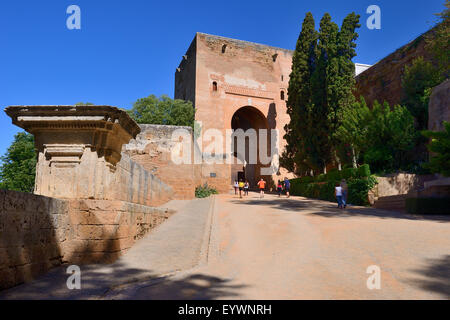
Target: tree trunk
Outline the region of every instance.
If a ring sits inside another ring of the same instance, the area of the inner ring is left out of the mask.
[[[351,147],[352,155],[352,162],[353,168],[357,168],[357,165],[355,151],[353,146]]]
[[[338,170],[341,171],[342,169],[342,167],[340,159],[337,155],[336,150],[334,150],[334,154],[336,162],[338,166]]]

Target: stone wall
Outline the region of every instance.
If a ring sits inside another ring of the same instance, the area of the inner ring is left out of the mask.
[[[0,190],[0,289],[10,287],[23,282],[28,281],[37,276],[62,263],[64,259],[64,254],[61,250],[61,246],[70,241],[73,235],[69,220],[69,206],[68,202],[41,196],[11,191]]]
[[[398,195],[405,194],[424,188],[424,182],[431,181],[436,179],[436,175],[420,175],[412,174],[400,173],[382,177],[377,177],[378,183],[372,191],[376,197],[381,197]]]
[[[428,111],[429,115],[428,126],[429,130],[436,131],[444,131],[443,122],[444,121],[450,122],[450,80],[446,80],[446,81],[439,85],[433,88],[429,103]]]
[[[167,219],[172,212],[166,209],[150,207],[123,201],[93,200],[62,200],[20,192],[0,190],[0,289],[8,288],[21,283],[29,281],[55,267],[63,264],[110,263],[116,259],[149,231]]]
[[[431,33],[432,29],[426,33],[418,37],[381,60],[371,67],[356,77],[356,90],[355,95],[358,99],[362,95],[370,107],[376,99],[381,103],[387,101],[391,105],[400,104],[403,98],[403,90],[401,84],[401,80],[404,69],[406,65],[410,65],[415,58],[422,56],[427,60],[431,60],[430,54],[425,47],[425,36]]]
[[[201,175],[199,170],[200,164],[194,165],[194,144],[192,136],[192,127],[141,124],[141,133],[134,139],[124,146],[124,153],[127,153],[132,160],[140,165],[147,171],[169,186],[172,190],[169,195],[176,199],[193,199],[195,196],[195,187],[202,183]],[[180,141],[175,139],[172,134],[179,129],[185,130],[189,135],[188,139],[191,141],[190,159],[190,163],[184,164],[175,164],[172,160],[172,152],[174,148]]]

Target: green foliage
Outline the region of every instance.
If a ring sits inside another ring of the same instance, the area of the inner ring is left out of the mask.
[[[337,156],[336,147],[338,143],[335,133],[343,118],[343,110],[352,105],[354,98],[352,92],[354,85],[354,66],[352,59],[356,54],[355,49],[358,35],[355,31],[359,26],[359,16],[353,13],[349,14],[344,20],[341,29],[331,20],[331,16],[327,13],[321,18],[319,34],[315,29],[313,16],[310,12],[306,14],[294,53],[288,93],[287,112],[290,116],[291,122],[285,127],[286,133],[285,138],[287,143],[286,148],[280,160],[280,165],[300,175],[312,170],[322,171],[329,162]]]
[[[412,150],[417,133],[414,127],[414,119],[406,108],[398,105],[391,108],[386,102],[382,105],[375,101],[372,109],[369,109],[363,98],[360,102],[353,104],[353,108],[346,110],[344,119],[341,127],[337,130],[337,135],[344,146],[349,146],[355,157],[355,162],[366,163],[376,172],[397,170],[408,166],[410,159],[407,154]]]
[[[149,97],[138,99],[134,104],[132,109],[127,112],[137,123],[146,124],[175,125],[173,126],[187,126],[194,127],[195,110],[191,102],[180,100],[174,100],[165,95],[159,98],[151,94]]]
[[[356,178],[358,173],[358,169],[356,168],[346,168],[342,170],[341,173],[342,178],[347,180],[352,178]]]
[[[437,25],[431,33],[426,38],[427,47],[433,54],[438,63],[439,72],[444,78],[448,78],[450,73],[450,1],[446,0],[445,6],[446,8],[441,13],[437,14],[438,20]]]
[[[419,57],[414,59],[411,66],[406,66],[402,78],[402,87],[405,95],[403,103],[414,117],[416,120],[416,126],[418,130],[427,129],[428,115],[428,107],[429,99],[431,94],[432,88],[442,82],[443,78],[439,75],[439,71],[428,61],[424,61],[423,57]]]
[[[214,194],[218,194],[217,190],[215,188],[211,187],[206,183],[202,186],[200,186],[196,187],[195,192],[196,199],[197,198],[205,198],[210,196]]]
[[[427,137],[432,139],[428,146],[429,151],[435,154],[435,155],[431,157],[429,163],[425,163],[423,166],[429,170],[434,173],[439,173],[445,176],[450,176],[450,122],[444,122],[444,126],[445,130],[440,132],[426,131],[425,130],[422,134]]]
[[[34,137],[30,134],[24,132],[20,132],[15,135],[13,143],[10,146],[4,156],[1,157],[2,163],[0,170],[0,189],[12,190],[26,192],[31,192],[34,190],[36,163],[36,154],[34,146]]]
[[[399,169],[408,164],[409,160],[406,156],[407,152],[412,150],[416,133],[414,126],[414,119],[405,107],[397,105],[392,108],[386,103],[382,106],[375,101],[367,122],[366,141],[366,145],[362,147],[364,154],[364,162],[370,165],[374,172]]]
[[[334,193],[336,181],[327,180],[319,182],[302,182],[302,178],[291,179],[291,187],[290,194],[301,196],[335,202],[336,200]],[[377,183],[375,176],[370,176],[368,177],[359,177],[357,178],[353,177],[347,180],[348,190],[348,203],[355,205],[368,205],[368,193]]]
[[[450,201],[450,198],[406,198],[406,212],[413,214],[450,214],[450,209],[449,205]]]
[[[366,144],[367,132],[367,123],[370,119],[371,111],[362,97],[361,96],[361,101],[353,103],[352,107],[345,109],[343,113],[343,119],[335,134],[341,145],[341,148],[345,149],[349,149],[352,163],[352,165],[356,168],[357,162]]]
[[[312,92],[309,80],[312,74],[315,65],[317,40],[318,36],[312,14],[308,11],[303,22],[301,31],[298,38],[292,61],[292,70],[290,77],[288,90],[287,111],[291,119],[290,123],[285,126],[286,133],[284,137],[287,142],[285,150],[280,158],[280,162],[282,166],[293,172],[300,173],[312,166],[306,147],[310,144],[311,137],[310,132],[311,124],[311,98]]]
[[[373,176],[368,176],[370,177],[355,179],[350,179],[347,181],[348,187],[348,203],[356,205],[369,205],[368,197],[368,193],[377,183],[377,179]]]
[[[79,102],[74,105],[76,106],[92,106],[95,104],[88,102]]]
[[[342,179],[346,179],[349,193],[348,196],[348,203],[355,205],[368,205],[368,192],[376,185],[377,181],[375,177],[370,175],[370,170],[369,166],[365,165],[359,168],[348,168],[341,171],[333,170],[326,174],[320,174],[314,178],[310,177],[303,177],[290,180],[291,182],[291,194],[296,195],[329,201],[336,201],[334,193],[336,183],[340,182]]]

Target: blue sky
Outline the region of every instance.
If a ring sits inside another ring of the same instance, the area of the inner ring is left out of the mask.
[[[444,0],[381,0],[326,0],[304,1],[298,0],[258,1],[230,0],[226,1],[120,0],[27,0],[1,0],[0,5],[0,140],[0,154],[4,154],[18,128],[13,126],[3,110],[7,105],[73,104],[81,101],[130,108],[136,99],[152,94],[173,96],[175,69],[197,31],[271,45],[284,48],[293,49],[306,11],[312,11],[317,23],[325,12],[329,12],[335,22],[340,25],[345,15],[353,11],[361,15],[356,62],[372,64],[429,29],[436,19],[433,14],[442,11]],[[381,30],[368,30],[366,26],[366,8],[374,3],[381,8]],[[81,8],[81,30],[68,30],[66,26],[66,9],[73,3]]]

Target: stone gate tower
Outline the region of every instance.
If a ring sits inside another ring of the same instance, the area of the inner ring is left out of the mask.
[[[284,127],[290,119],[286,111],[287,91],[291,69],[293,51],[285,49],[249,42],[201,33],[197,33],[175,73],[175,99],[190,100],[196,109],[196,121],[201,121],[203,130],[212,129],[217,129],[225,135],[226,130],[233,129],[256,129],[277,130],[278,145],[271,165],[273,173],[265,176],[260,169],[266,165],[261,163],[259,156],[257,165],[246,164],[248,155],[234,154],[238,159],[245,160],[243,165],[219,165],[201,166],[202,180],[212,184],[223,190],[223,185],[229,185],[234,179],[244,177],[254,186],[261,176],[270,183],[286,177],[292,177],[288,172],[278,166],[276,159],[284,150],[286,143],[283,137],[285,133]],[[356,75],[368,69],[371,65],[355,64]],[[269,145],[272,141],[270,136],[268,140]]]
[[[203,131],[211,128],[217,129],[225,135],[226,129],[241,129],[245,131],[249,129],[268,129],[269,135],[271,129],[278,129],[279,155],[285,146],[284,138],[284,127],[289,121],[289,117],[286,112],[287,90],[291,69],[292,51],[254,43],[200,33],[197,33],[194,39],[176,71],[175,78],[175,99],[190,100],[196,108],[196,121],[201,121]],[[202,177],[214,185],[229,184],[235,179],[245,177],[253,187],[261,176],[260,168],[268,165],[259,164],[259,158],[257,164],[243,164],[202,166]],[[267,181],[281,179],[288,173],[277,169],[275,173],[269,176],[263,176]],[[244,161],[248,156],[233,154]]]

